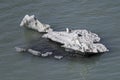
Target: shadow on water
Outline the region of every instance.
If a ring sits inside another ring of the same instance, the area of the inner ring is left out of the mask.
[[[25,43],[24,46],[26,48],[31,48],[31,49],[39,51],[44,53],[45,52],[52,52],[59,55],[61,52],[61,54],[65,53],[64,48],[61,48],[60,45],[56,44],[56,43],[49,40],[50,39],[42,38],[42,35],[45,33],[40,33],[32,31],[33,30],[26,30],[28,29],[24,30]]]

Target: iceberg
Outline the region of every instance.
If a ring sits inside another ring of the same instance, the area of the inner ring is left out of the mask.
[[[66,29],[65,31],[52,31],[54,30],[50,28],[50,25],[46,24],[42,24],[37,18],[36,19],[34,15],[30,16],[29,15],[25,15],[25,16],[22,21],[21,20],[20,26],[24,26],[25,27],[30,28],[39,32],[48,32],[46,33],[41,37],[46,38],[47,38],[51,40],[59,43],[63,45],[60,46],[63,47],[68,51],[68,50],[72,51],[71,50],[76,52],[77,53],[81,53],[82,51],[83,55],[85,53],[101,53],[109,51],[106,47],[106,46],[101,43],[100,42],[100,38],[97,34],[93,33],[90,31],[83,29],[84,30],[80,29],[76,30],[71,30],[67,28]],[[45,53],[47,54],[43,54],[43,56],[47,56],[49,54]],[[35,53],[37,56],[39,52],[35,52]],[[31,50],[30,51],[31,53]]]
[[[47,38],[51,40],[62,44],[61,48],[62,47],[63,47],[67,49],[67,50],[69,49],[74,51],[75,50],[76,52],[91,53],[97,53],[109,51],[103,44],[99,43],[100,39],[100,37],[96,34],[86,30],[72,30],[69,32],[67,27],[66,31],[59,31],[59,32],[57,31],[49,32],[45,34],[41,37],[46,38]]]

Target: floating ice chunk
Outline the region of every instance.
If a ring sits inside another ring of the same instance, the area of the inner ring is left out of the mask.
[[[50,56],[48,54],[44,53],[40,55],[43,57],[45,57]]]
[[[54,53],[52,52],[47,52],[44,54],[52,55]]]
[[[53,31],[50,27],[50,25],[46,24],[42,24],[33,14],[32,16],[26,15],[21,22],[20,26],[22,26],[30,28],[35,30],[39,32],[49,32],[45,34],[42,37],[50,39],[53,41],[63,44],[62,47],[64,47],[64,48],[72,50],[76,52],[83,52],[83,54],[86,53],[97,53],[109,51],[101,42],[100,44],[100,37],[96,34],[86,30],[71,30],[67,28],[66,27],[66,31]],[[28,51],[35,55],[38,55],[41,54],[37,51],[31,50],[31,49]],[[47,53],[49,52],[42,54],[40,55],[43,56],[48,56],[53,54],[51,53]],[[25,51],[18,48],[17,50],[20,51]]]
[[[31,49],[26,50],[33,55],[38,56],[42,55],[41,54],[41,52]]]
[[[56,59],[62,59],[64,57],[62,56],[57,56],[57,55],[53,57]]]
[[[61,46],[67,49],[74,50],[78,52],[81,51],[79,52],[93,53],[97,53],[109,51],[108,50],[103,44],[99,43],[100,39],[100,37],[96,34],[86,30],[73,30],[69,33],[68,34],[68,30],[66,31],[62,31],[56,32],[58,31],[49,32],[43,35],[44,38],[47,38],[59,43],[64,44]]]
[[[25,16],[21,22],[20,25],[21,26],[27,27],[31,29],[37,30],[39,32],[47,32],[52,31],[52,28],[51,30],[50,25],[46,24],[42,24],[34,15],[28,16],[30,15],[25,15]]]
[[[52,55],[54,53],[50,52],[48,52],[41,54],[42,57],[46,57]]]
[[[26,50],[26,49],[18,47],[15,47],[16,51],[19,52],[25,52]]]

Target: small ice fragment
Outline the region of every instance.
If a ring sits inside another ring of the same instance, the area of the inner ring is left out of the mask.
[[[28,52],[29,52],[34,55],[37,56],[38,56],[42,53],[40,52],[35,50],[29,49],[28,48]]]
[[[55,59],[62,59],[64,57],[62,56],[54,56]]]
[[[46,53],[40,55],[43,57],[47,57],[49,55]]]
[[[41,54],[42,57],[46,57],[53,54],[52,52],[47,52],[43,54]]]
[[[54,53],[50,52],[46,52],[45,54],[52,55]]]
[[[16,51],[19,52],[25,52],[26,50],[26,49],[18,47],[15,47]]]

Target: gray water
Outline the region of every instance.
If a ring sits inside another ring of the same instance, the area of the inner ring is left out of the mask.
[[[0,0],[0,80],[119,80],[120,78],[120,43],[120,0]],[[32,15],[32,14],[36,15],[39,20],[44,23],[50,24],[53,29],[57,31],[63,30],[67,27],[73,29],[86,29],[96,33],[102,38],[101,41],[103,43],[110,49],[110,51],[101,55],[98,55],[90,57],[68,57],[61,60],[57,60],[51,57],[47,58],[36,57],[31,55],[27,53],[17,53],[14,48],[16,46],[27,47],[25,46],[43,50],[44,51],[54,50],[57,53],[63,53],[61,54],[68,53],[57,44],[41,38],[41,34],[37,32],[28,29],[22,28],[21,29],[19,25],[22,19],[26,14],[28,14]]]

